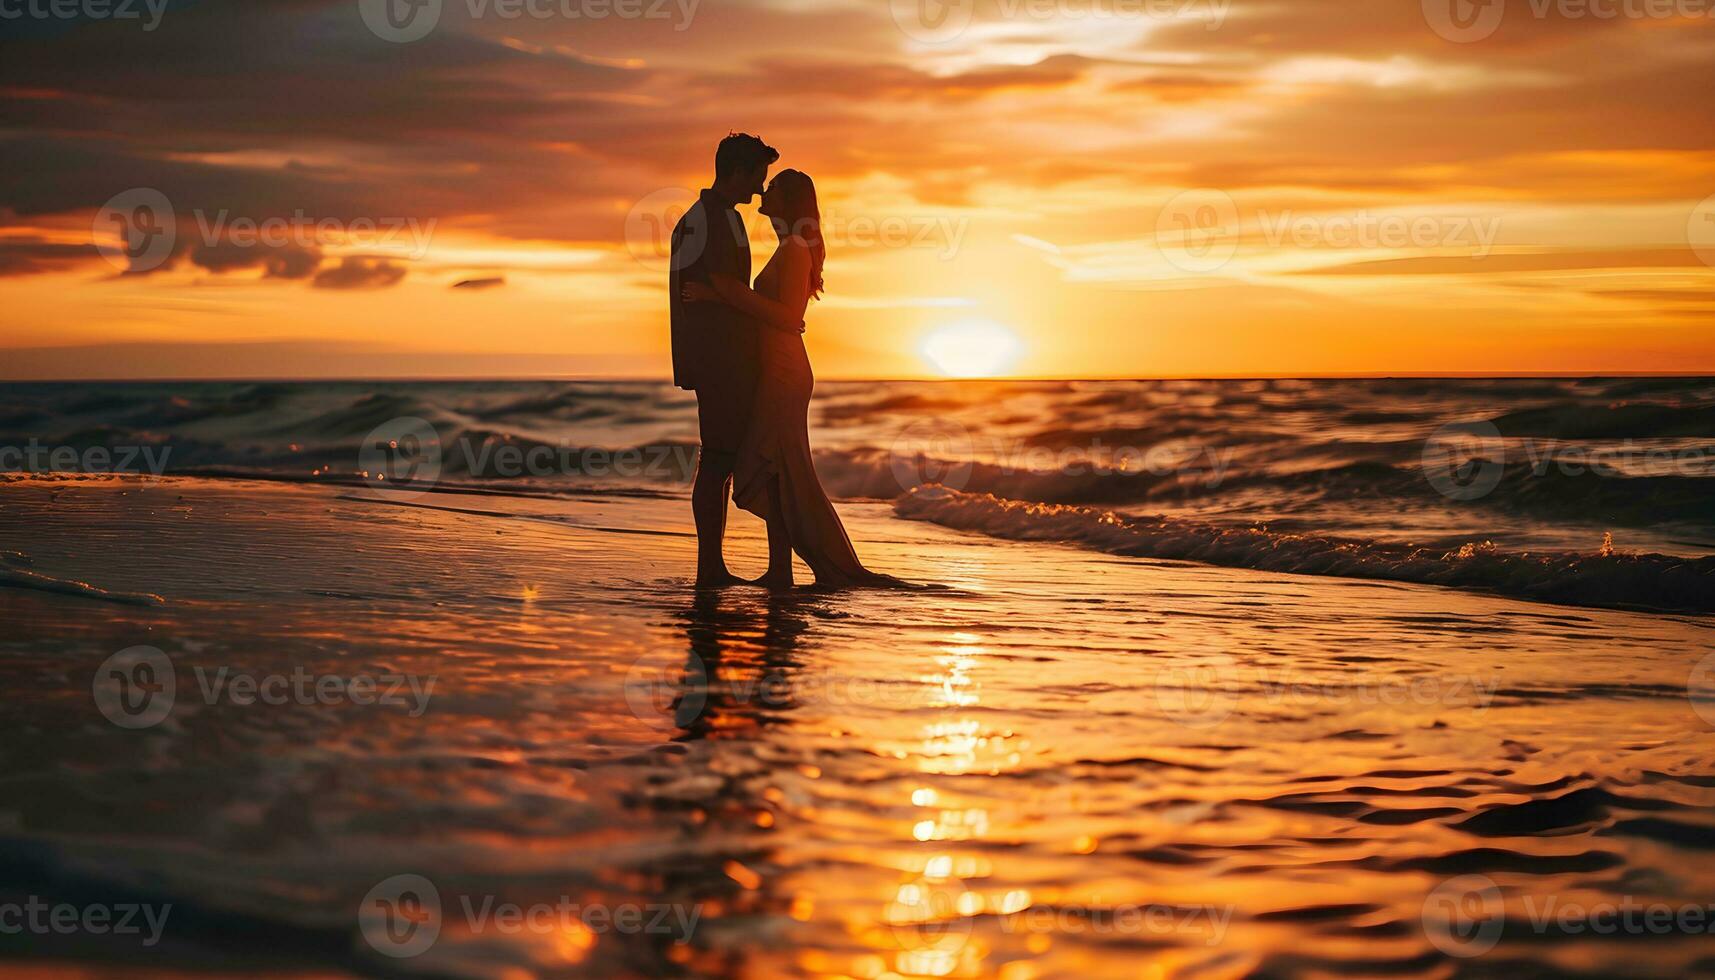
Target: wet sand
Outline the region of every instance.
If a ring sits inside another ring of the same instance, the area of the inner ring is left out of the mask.
[[[0,901],[173,906],[154,945],[112,934],[0,934],[0,956],[44,974],[390,976],[1200,976],[1686,975],[1715,972],[1706,928],[1580,930],[1608,907],[1707,908],[1715,899],[1715,699],[1704,660],[1715,648],[1710,619],[1563,607],[1423,586],[1219,568],[991,539],[897,517],[887,503],[840,504],[871,567],[948,591],[770,595],[749,588],[693,596],[687,505],[679,496],[559,498],[432,493],[405,499],[331,487],[226,480],[10,480],[0,487],[0,666],[8,694],[0,742]],[[731,554],[740,571],[761,570],[760,525],[735,513]]]

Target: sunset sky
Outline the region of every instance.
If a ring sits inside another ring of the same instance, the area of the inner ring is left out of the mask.
[[[138,0],[139,20],[10,19],[0,29],[0,377],[668,376],[663,229],[709,180],[714,144],[731,129],[757,133],[818,182],[828,242],[827,298],[810,309],[807,342],[822,377],[937,376],[945,372],[1110,377],[1374,373],[1715,372],[1715,4],[1440,0],[980,0],[974,7],[914,0],[445,0],[426,37],[398,42],[359,0],[171,3],[157,18]],[[172,244],[149,269],[116,253],[112,207],[135,220],[139,189],[168,202]],[[245,242],[246,223],[297,217],[301,232],[278,246]],[[753,225],[758,268],[773,244],[764,224]]]

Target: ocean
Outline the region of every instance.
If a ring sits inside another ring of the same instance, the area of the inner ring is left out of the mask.
[[[686,479],[695,459],[693,398],[659,383],[30,384],[0,389],[0,973],[33,977],[382,977],[550,980],[655,976],[844,978],[1714,976],[1715,656],[1707,460],[1715,383],[1655,380],[823,383],[813,408],[819,467],[865,564],[928,589],[696,590]],[[735,572],[763,570],[761,522],[734,514],[726,547]]]
[[[1704,610],[1714,607],[1715,499],[1715,379],[1627,379],[822,382],[812,405],[812,436],[821,480],[835,499],[896,501],[897,516],[1018,540],[1053,540],[1124,555],[1195,560],[1240,567],[1442,584],[1577,604]],[[382,486],[388,477],[447,492],[542,495],[683,494],[696,460],[695,396],[659,382],[259,382],[213,383],[11,384],[0,388],[0,471],[115,468],[192,477],[237,477]]]

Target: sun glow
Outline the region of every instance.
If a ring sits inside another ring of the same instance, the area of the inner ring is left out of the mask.
[[[988,320],[974,319],[957,322],[938,328],[927,336],[920,345],[920,353],[927,363],[946,377],[965,378],[994,377],[1007,374],[1022,352],[1023,345],[1017,335],[1008,327]]]

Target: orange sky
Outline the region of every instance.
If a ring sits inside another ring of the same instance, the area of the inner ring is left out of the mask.
[[[26,22],[0,66],[0,378],[211,376],[667,376],[664,270],[659,232],[708,180],[713,144],[730,129],[757,132],[818,181],[829,248],[827,299],[811,309],[807,341],[822,377],[937,375],[956,340],[1013,347],[994,369],[1025,375],[1096,376],[1715,371],[1715,3],[1561,5],[1499,0],[1458,21],[1435,4],[1218,0],[1010,0],[923,5],[914,0],[446,0],[426,37],[395,43],[365,26],[366,1],[285,0],[268,4],[171,4],[156,24]],[[171,245],[135,261],[116,254],[110,200],[133,216],[139,187],[159,192],[170,211]],[[272,243],[246,240],[250,223],[300,223]],[[754,226],[759,266],[772,237]]]

